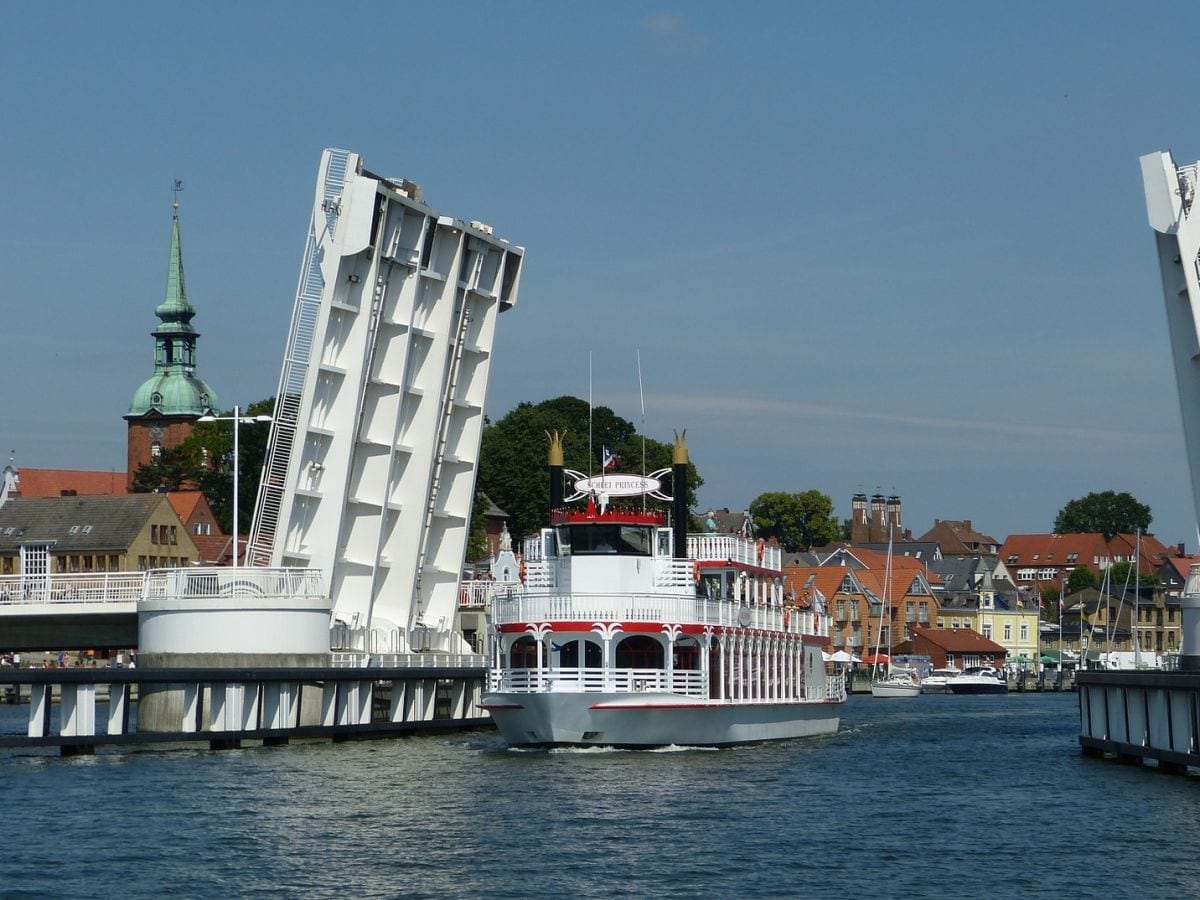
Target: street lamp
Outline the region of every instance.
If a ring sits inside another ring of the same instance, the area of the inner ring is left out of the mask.
[[[274,420],[271,415],[241,416],[239,407],[235,405],[233,409],[233,417],[221,417],[210,415],[200,416],[198,422],[208,422],[229,421],[233,422],[233,504],[232,509],[233,553],[233,568],[237,568],[239,564],[238,540],[239,532],[238,516],[239,478],[239,424],[247,424],[268,423]]]

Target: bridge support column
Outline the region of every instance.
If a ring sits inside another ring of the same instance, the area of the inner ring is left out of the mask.
[[[27,734],[30,737],[47,737],[50,733],[50,716],[52,685],[39,683],[31,685],[30,709]]]
[[[128,732],[130,702],[130,684],[109,684],[109,702],[107,726],[108,735],[124,734]]]
[[[86,737],[95,736],[95,684],[63,684],[60,688],[60,733],[64,735]]]
[[[200,731],[201,716],[203,705],[203,695],[204,685],[196,683],[183,684],[182,699],[182,713],[180,730],[185,733],[194,733]]]
[[[408,692],[408,681],[397,680],[392,682],[389,707],[389,722],[396,723],[406,721],[406,714],[407,708],[406,699]]]

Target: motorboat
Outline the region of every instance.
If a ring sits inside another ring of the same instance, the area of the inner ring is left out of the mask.
[[[1008,692],[1007,680],[1003,672],[991,666],[967,667],[961,674],[946,683],[950,691],[956,694],[1003,694]]]
[[[961,675],[963,671],[953,666],[934,669],[921,683],[922,693],[937,694],[945,694],[950,693],[949,683]]]

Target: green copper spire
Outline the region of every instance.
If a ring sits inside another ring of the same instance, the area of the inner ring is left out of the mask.
[[[207,384],[194,375],[197,339],[200,334],[190,325],[196,310],[187,301],[185,285],[177,198],[173,203],[172,232],[165,299],[154,311],[161,323],[153,333],[155,340],[155,374],[142,385],[135,394],[126,418],[140,417],[152,412],[162,416],[178,416],[199,417],[219,409],[216,395]],[[176,195],[181,188],[178,180],[175,186]]]

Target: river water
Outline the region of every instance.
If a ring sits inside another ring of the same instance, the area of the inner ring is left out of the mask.
[[[1200,895],[1200,782],[1080,755],[1075,694],[1013,694],[1006,697],[924,696],[911,701],[851,697],[837,736],[718,751],[511,751],[492,732],[347,743],[311,742],[219,752],[192,747],[102,748],[92,757],[64,759],[48,751],[0,751],[0,810],[6,823],[0,849],[0,897],[87,896],[134,898],[163,896],[530,897],[692,896],[1174,898]],[[0,707],[0,731],[22,733],[27,707]]]

